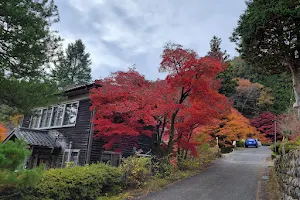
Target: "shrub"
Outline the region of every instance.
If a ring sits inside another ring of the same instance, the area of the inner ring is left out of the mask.
[[[125,159],[124,160],[120,167],[120,168],[123,173],[125,177],[125,183],[124,183],[126,188],[133,188],[141,186],[146,180],[150,178],[152,174],[151,171],[151,158],[147,157],[136,157],[132,156]]]
[[[198,157],[189,157],[185,159],[182,160],[179,166],[179,169],[185,171],[185,170],[189,170],[193,171],[202,169],[204,165],[205,164],[213,160],[218,157],[220,157],[219,152],[219,150],[217,146],[210,148],[208,147],[204,149],[200,148]],[[205,146],[207,146],[206,144]]]
[[[221,145],[220,147],[221,149],[221,153],[229,153],[233,151],[233,148],[230,146]]]
[[[42,172],[42,168],[40,168],[29,170],[22,169],[25,158],[31,153],[27,148],[27,144],[22,141],[18,141],[12,142],[14,141],[9,141],[4,144],[0,144],[0,199],[19,199],[20,191],[24,186],[32,186],[36,184],[40,180]]]
[[[154,174],[158,177],[162,178],[170,176],[172,172],[173,167],[177,165],[177,160],[176,158],[170,161],[170,159],[169,157],[165,157],[161,158],[154,157],[152,160],[152,170]]]
[[[288,153],[289,151],[297,149],[299,146],[300,148],[300,141],[292,142],[294,141],[287,141],[289,142],[285,142],[280,144],[278,153],[281,154],[282,154],[283,144],[284,146],[285,153]]]
[[[122,175],[119,169],[102,163],[97,164],[93,164],[88,166],[80,166],[68,168],[58,169],[51,169],[45,172],[41,180],[38,184],[29,191],[25,195],[24,199],[39,200],[46,200],[50,199],[63,200],[86,200],[95,199],[99,196],[104,195],[107,193],[113,194],[119,192],[121,189]]]
[[[276,145],[276,153],[279,154],[279,152],[280,142],[277,142]],[[271,151],[275,153],[275,146],[273,143],[270,147]]]
[[[244,147],[245,143],[245,141],[237,141],[236,143],[236,147]]]

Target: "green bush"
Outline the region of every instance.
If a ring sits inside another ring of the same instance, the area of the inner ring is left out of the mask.
[[[152,161],[152,169],[154,174],[158,177],[162,178],[170,176],[172,172],[172,168],[173,168],[169,157],[165,157],[161,158],[154,157]]]
[[[36,186],[27,191],[27,192],[23,198],[33,200],[48,200],[52,199],[59,200],[88,200],[95,199],[99,196],[107,194],[113,194],[121,191],[122,174],[119,168],[114,167],[101,163],[98,164],[94,164],[87,166],[81,166],[59,169],[52,169],[45,171],[41,180]]]
[[[245,141],[237,141],[236,143],[236,147],[244,147],[245,145]]]
[[[200,159],[198,158],[194,158],[193,157],[184,159],[179,163],[177,164],[180,166],[178,166],[180,170],[184,171],[189,170],[196,170],[200,168],[200,167],[203,163],[204,162]]]
[[[121,170],[125,177],[125,181],[124,186],[127,188],[133,188],[141,186],[146,180],[150,178],[152,174],[151,169],[151,158],[147,157],[136,157],[132,156],[125,159],[124,160],[120,167]]]
[[[229,153],[233,151],[233,148],[230,146],[220,145],[221,151],[221,153]]]
[[[27,148],[27,144],[22,141],[18,141],[12,142],[14,141],[9,141],[4,144],[0,144],[0,199],[20,199],[19,195],[21,195],[19,191],[26,186],[33,186],[40,180],[43,170],[42,168],[33,169],[31,170],[27,170],[23,169],[23,165],[25,158],[31,153]]]
[[[276,142],[276,153],[279,154],[279,152],[280,142]],[[273,143],[270,147],[271,151],[275,153],[275,146]]]
[[[289,142],[285,142],[280,144],[278,153],[280,154],[284,153],[282,152],[283,146],[284,145],[285,154],[286,153],[290,152],[289,151],[297,149],[299,146],[300,148],[300,141],[292,142],[294,141],[287,141]]]

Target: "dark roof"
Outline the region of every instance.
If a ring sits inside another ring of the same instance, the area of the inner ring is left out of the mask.
[[[77,90],[86,89],[84,88],[89,89],[90,89],[94,87],[98,87],[102,85],[100,85],[95,83],[93,83],[89,84],[75,85],[69,86],[66,88],[64,90],[65,93],[71,92]]]
[[[38,146],[51,148],[56,147],[60,147],[59,143],[57,142],[53,135],[50,134],[49,131],[39,130],[30,129],[22,128],[17,128],[19,129],[14,129],[8,137],[3,141],[4,143],[8,140],[13,136],[15,136],[19,139],[22,139],[30,145],[33,146]]]

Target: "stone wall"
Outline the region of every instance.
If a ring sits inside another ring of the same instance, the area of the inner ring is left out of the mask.
[[[275,168],[278,175],[280,188],[281,190],[281,199],[286,200],[296,200],[300,199],[300,149],[296,149],[298,150],[291,151],[287,154],[286,154],[275,160]]]

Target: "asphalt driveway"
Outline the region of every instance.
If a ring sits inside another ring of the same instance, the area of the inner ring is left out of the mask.
[[[213,166],[207,169],[198,175],[189,178],[169,186],[163,190],[158,192],[152,193],[141,199],[144,200],[253,200],[260,199],[260,184],[262,177],[262,172],[269,164],[265,159],[270,156],[270,151],[268,147],[261,147],[259,148],[251,148],[243,150],[239,150],[224,156],[223,158],[216,161]]]

